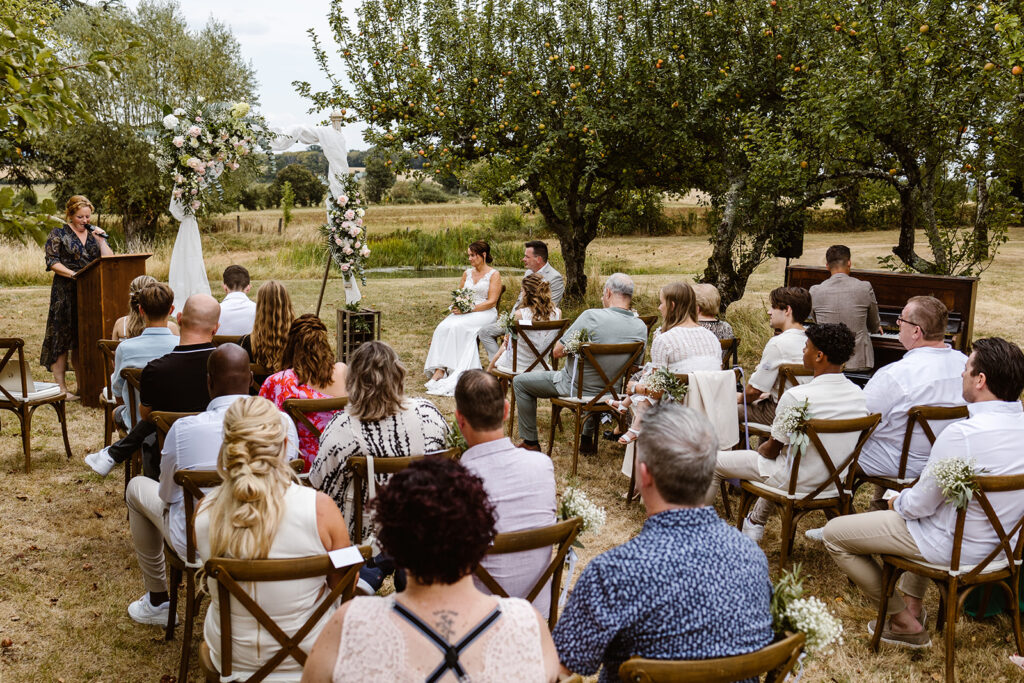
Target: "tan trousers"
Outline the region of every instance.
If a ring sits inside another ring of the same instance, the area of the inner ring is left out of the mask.
[[[756,403],[748,402],[746,406],[746,421],[768,425],[772,424],[776,413],[777,401],[770,397]],[[744,418],[744,406],[742,402],[737,404],[737,415],[741,426],[739,431],[743,432],[742,425]]]
[[[151,592],[163,592],[167,590],[164,555],[164,521],[163,517],[164,505],[158,494],[159,483],[145,476],[136,476],[129,482],[125,497],[129,512],[129,525],[139,564],[143,574],[145,590]]]
[[[712,481],[705,498],[705,504],[712,507],[722,481],[728,479],[737,479],[767,483],[773,486],[780,486],[781,484],[761,475],[758,468],[759,455],[756,451],[748,450],[737,450],[733,451],[719,451]],[[759,498],[749,514],[749,519],[756,524],[764,525],[773,512],[775,505],[763,498]]]
[[[824,528],[823,537],[826,548],[842,571],[876,604],[881,600],[881,568],[872,555],[881,553],[901,556],[912,560],[925,561],[903,519],[896,511],[884,510],[841,516],[829,521]],[[924,598],[928,583],[926,578],[907,572],[902,575],[898,585],[901,591],[907,595],[916,598]],[[907,607],[900,595],[893,595],[888,602],[887,615],[897,614]]]

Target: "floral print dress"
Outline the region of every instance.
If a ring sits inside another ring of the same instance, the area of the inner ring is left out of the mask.
[[[300,383],[294,369],[288,369],[269,376],[260,387],[259,395],[272,401],[284,413],[284,401],[288,399],[320,399],[333,398],[307,385]],[[296,425],[299,438],[299,450],[306,464],[303,470],[308,472],[319,451],[319,439],[304,425],[300,423]],[[322,432],[335,414],[334,410],[306,414],[310,421]]]
[[[46,329],[41,351],[40,364],[48,370],[60,355],[77,347],[78,320],[77,309],[77,288],[75,280],[55,273],[51,288],[51,296]],[[101,256],[100,245],[92,233],[88,233],[84,244],[68,224],[51,231],[45,244],[45,257],[46,269],[50,270],[54,264],[60,263],[75,273]]]

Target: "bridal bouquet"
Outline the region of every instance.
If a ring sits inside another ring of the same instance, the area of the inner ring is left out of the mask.
[[[173,198],[181,202],[187,214],[196,214],[211,191],[222,192],[219,179],[224,170],[236,170],[242,157],[269,148],[272,135],[263,117],[251,112],[250,105],[244,102],[232,103],[208,103],[200,96],[175,109],[165,105],[163,122],[151,140],[156,149],[153,156],[160,170],[171,178],[174,184]]]
[[[594,338],[592,332],[587,328],[580,328],[567,337],[562,342],[563,346],[567,354],[574,356],[578,354],[582,345],[592,342]]]
[[[803,581],[800,575],[800,568],[798,564],[792,571],[783,572],[774,588],[770,607],[773,623],[773,627],[777,637],[783,637],[788,632],[803,632],[805,636],[805,651],[810,655],[829,652],[835,644],[841,645],[843,641],[842,635],[843,629],[841,621],[830,613],[825,603],[815,597],[804,597]]]
[[[452,302],[451,309],[460,311],[462,313],[468,313],[472,311],[475,306],[473,302],[474,295],[471,288],[464,287],[452,291]]]
[[[803,455],[809,443],[809,438],[806,432],[809,415],[809,404],[806,398],[802,403],[787,409],[779,418],[781,431],[789,435],[791,447],[796,449],[797,453]]]
[[[660,368],[642,380],[644,384],[651,393],[659,393],[662,400],[673,401],[678,403],[682,403],[688,391],[688,384],[682,382],[672,373],[666,368]]]
[[[952,457],[935,462],[928,468],[947,501],[952,504],[958,509],[964,509],[979,488],[974,478],[988,470],[976,468],[976,460],[957,457]]]
[[[331,258],[346,277],[358,277],[363,285],[367,284],[364,271],[366,261],[371,252],[367,243],[364,223],[365,205],[355,175],[349,174],[342,180],[343,194],[336,197],[329,191],[327,202],[328,223],[320,228],[325,238]]]

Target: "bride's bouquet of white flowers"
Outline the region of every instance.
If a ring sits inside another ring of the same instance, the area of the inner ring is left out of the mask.
[[[592,342],[594,338],[592,332],[587,328],[580,328],[564,339],[562,343],[565,350],[568,355],[578,355],[582,345]]]
[[[464,287],[452,291],[452,302],[451,309],[460,311],[462,313],[468,313],[472,311],[475,306],[473,302],[474,297],[472,288]]]
[[[939,461],[929,466],[928,470],[935,479],[946,500],[959,510],[966,507],[979,487],[974,479],[988,470],[977,468],[975,460],[958,457],[951,457]]]

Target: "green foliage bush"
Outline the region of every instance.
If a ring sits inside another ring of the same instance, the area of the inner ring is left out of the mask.
[[[446,203],[451,201],[452,197],[445,192],[443,188],[436,184],[428,181],[417,182],[411,181],[399,181],[394,184],[390,191],[390,199],[393,204],[413,204]]]

